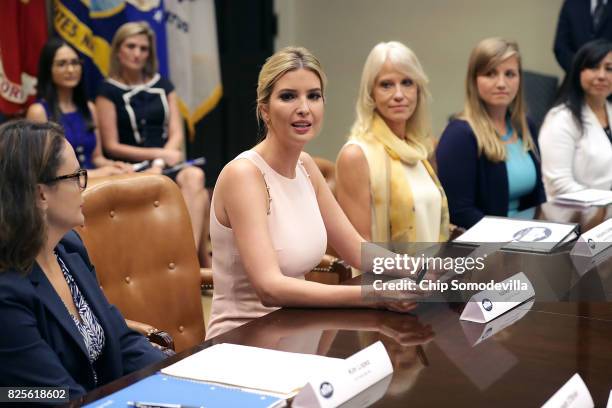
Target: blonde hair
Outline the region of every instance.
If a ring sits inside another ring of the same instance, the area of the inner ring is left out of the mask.
[[[327,79],[319,61],[310,51],[302,47],[288,46],[275,53],[266,60],[259,74],[257,89],[257,102],[256,113],[259,125],[263,124],[265,130],[268,131],[262,113],[262,107],[268,105],[274,86],[282,76],[291,71],[302,69],[309,70],[317,75],[321,84],[321,92],[324,98],[324,93]]]
[[[121,68],[118,56],[119,49],[125,40],[130,37],[143,34],[147,36],[149,43],[149,54],[143,70],[146,76],[153,76],[158,70],[158,64],[156,52],[156,43],[155,34],[147,22],[143,21],[126,23],[119,27],[114,36],[111,45],[110,63],[108,76],[114,78],[118,78],[121,72]]]
[[[506,148],[498,136],[487,110],[486,105],[479,95],[477,84],[477,77],[485,74],[509,58],[516,57],[518,61],[519,71],[519,86],[516,96],[509,106],[510,116],[512,127],[518,131],[522,140],[526,151],[531,150],[536,154],[536,148],[527,124],[523,94],[522,68],[519,50],[517,43],[495,37],[481,40],[472,51],[470,56],[466,79],[466,94],[464,108],[459,117],[467,121],[474,132],[478,148],[479,154],[484,153],[489,160],[496,162],[504,161],[506,157]]]
[[[431,126],[429,108],[430,93],[427,88],[428,79],[415,53],[399,41],[380,42],[372,49],[367,58],[363,69],[356,106],[356,119],[351,130],[351,137],[358,139],[368,139],[375,111],[375,103],[372,94],[378,74],[387,60],[391,62],[395,68],[407,75],[414,81],[417,87],[417,106],[413,114],[406,123],[407,137],[409,141],[421,143],[428,149],[428,153],[431,153]]]

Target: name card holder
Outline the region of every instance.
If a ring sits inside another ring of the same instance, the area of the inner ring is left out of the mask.
[[[580,375],[577,373],[571,377],[569,381],[564,384],[541,408],[594,408],[594,402],[592,397]]]
[[[479,323],[486,323],[498,317],[522,303],[534,297],[535,293],[533,286],[522,271],[502,281],[499,285],[501,290],[485,290],[473,295],[467,303],[459,319]]]
[[[612,219],[609,219],[604,222],[584,233],[580,236],[570,253],[573,256],[580,256],[591,257],[595,256],[609,247],[612,246]]]
[[[292,407],[297,408],[308,407],[327,408],[336,407],[346,402],[371,387],[377,391],[372,395],[367,398],[375,401],[384,395],[390,381],[393,370],[392,364],[385,348],[381,341],[377,342],[353,355],[345,360],[343,366],[324,374],[322,373],[311,379],[306,386],[302,388],[293,400]],[[386,383],[386,387],[378,387],[379,383]]]
[[[523,318],[532,307],[534,303],[534,299],[533,299],[506,313],[502,316],[486,324],[484,327],[480,324],[469,322],[461,322],[462,329],[469,343],[473,347],[475,346]]]

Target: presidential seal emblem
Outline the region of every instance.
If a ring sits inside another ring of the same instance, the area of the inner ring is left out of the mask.
[[[334,390],[332,385],[328,382],[322,382],[320,386],[320,392],[321,396],[327,399],[331,397],[333,394]]]
[[[485,310],[487,311],[491,311],[493,307],[493,303],[488,299],[483,299],[482,301],[482,305]]]

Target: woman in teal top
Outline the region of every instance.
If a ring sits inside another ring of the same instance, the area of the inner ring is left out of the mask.
[[[514,142],[508,142],[513,138],[514,132],[511,125],[510,118],[507,118],[507,132],[500,138],[503,142],[507,142],[506,147],[506,160],[505,160],[508,182],[509,201],[508,206],[508,214],[509,218],[519,212],[520,202],[520,198],[534,190],[537,179],[537,173],[535,163],[526,152],[523,142],[521,138],[515,138]]]
[[[536,134],[535,129],[526,117],[522,95],[520,55],[516,43],[497,38],[490,38],[481,41],[473,50],[470,59],[466,81],[466,98],[463,111],[458,118],[451,121],[442,135],[436,151],[439,178],[448,198],[451,223],[468,229],[486,215],[511,216],[527,208],[536,206],[545,200],[540,171],[540,164],[535,143],[531,136]]]

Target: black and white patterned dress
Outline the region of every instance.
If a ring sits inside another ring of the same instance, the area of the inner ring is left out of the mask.
[[[88,352],[88,357],[92,367],[95,382],[97,385],[97,374],[93,368],[95,362],[100,355],[104,347],[105,341],[105,335],[103,329],[79,289],[66,265],[59,255],[55,253],[57,259],[72,296],[76,308],[80,316],[80,320],[75,316],[70,314],[75,324],[83,339],[86,348]]]

